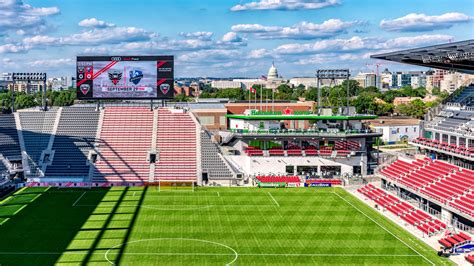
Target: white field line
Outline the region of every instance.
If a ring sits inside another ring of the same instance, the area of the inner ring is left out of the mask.
[[[83,194],[81,194],[73,204],[72,206],[76,206],[76,205],[82,198],[86,193],[87,192],[83,192]]]
[[[238,253],[238,256],[285,256],[289,257],[290,256],[319,257],[419,257],[419,255],[411,254],[345,254],[323,253],[306,253],[302,254],[284,253]],[[236,256],[232,253],[180,253],[158,252],[124,252],[123,255],[142,255],[183,256]],[[50,255],[73,254],[81,255],[84,254],[90,254],[90,252],[80,251],[66,251],[62,252],[0,252],[0,255]],[[114,253],[112,249],[109,253],[111,255],[115,255],[120,253]],[[99,253],[103,252],[98,250],[91,253]]]
[[[171,211],[176,210],[193,210],[213,208],[220,207],[262,207],[275,206],[274,204],[262,205],[249,205],[251,204],[243,205],[238,205],[234,204],[228,205],[229,204],[224,205],[220,204],[212,205],[138,205],[124,205],[122,204],[117,207],[137,207],[153,209],[162,210],[167,210]],[[74,207],[94,207],[101,208],[114,207],[117,205],[110,205],[112,204],[104,205],[99,203],[94,205],[90,204],[81,204],[73,206]],[[164,208],[159,206],[173,206],[173,208]]]
[[[268,192],[268,194],[277,206],[280,207],[279,203],[277,202],[275,198],[274,198],[270,192]]]
[[[422,257],[432,265],[436,265],[435,264],[423,255],[409,245],[404,241],[376,221],[358,208],[350,202],[349,201],[345,199],[336,192],[333,193],[338,196],[341,199],[350,205],[359,212],[365,216],[380,227],[387,232],[404,244],[405,246],[409,247],[409,248],[420,256]]]

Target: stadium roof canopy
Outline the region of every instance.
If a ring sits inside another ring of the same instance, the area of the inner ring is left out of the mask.
[[[463,41],[443,44],[394,52],[376,55],[372,55],[371,58],[392,61],[402,63],[434,68],[449,70],[454,70],[465,73],[474,74],[474,39]]]

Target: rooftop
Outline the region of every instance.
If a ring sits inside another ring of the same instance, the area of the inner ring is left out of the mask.
[[[394,126],[408,126],[419,125],[420,121],[419,119],[408,118],[404,117],[380,117],[376,119],[369,122],[371,126],[375,127]]]

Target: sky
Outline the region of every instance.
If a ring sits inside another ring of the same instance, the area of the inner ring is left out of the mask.
[[[253,78],[265,75],[273,61],[283,77],[314,76],[315,70],[322,68],[349,68],[353,73],[374,71],[378,62],[381,69],[400,70],[420,69],[415,67],[371,59],[369,55],[442,43],[474,39],[474,0],[237,0],[71,0],[0,0],[0,72],[47,72],[49,76],[74,76],[75,61],[77,55],[175,55],[175,77],[246,77]]]

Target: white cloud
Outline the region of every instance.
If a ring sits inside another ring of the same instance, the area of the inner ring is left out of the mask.
[[[366,46],[366,42],[360,37],[356,36],[349,39],[342,39],[324,40],[318,41],[311,43],[297,43],[287,44],[281,45],[275,48],[275,52],[279,54],[300,54],[313,53],[325,51],[352,51],[364,49]]]
[[[220,41],[222,40],[215,41],[211,39],[194,39],[174,40],[170,40],[166,38],[163,38],[158,40],[155,39],[141,42],[128,42],[117,45],[104,47],[99,46],[95,47],[86,48],[83,53],[86,54],[105,54],[113,52],[114,53],[124,53],[128,54],[137,52],[146,54],[169,53],[175,53],[199,51],[212,50],[234,50],[247,44],[243,41],[238,42],[226,41]]]
[[[242,33],[246,33],[251,34],[259,39],[308,39],[325,38],[347,33],[347,29],[355,26],[367,24],[365,22],[359,21],[350,21],[346,22],[339,19],[329,19],[320,24],[313,23],[304,21],[289,27],[270,26],[266,26],[259,24],[240,24],[232,26],[232,31]]]
[[[271,52],[266,49],[254,49],[256,50],[251,50],[248,54],[247,58],[252,59],[259,59],[264,58],[271,57]]]
[[[99,20],[95,18],[89,18],[83,20],[78,23],[79,26],[89,28],[100,28],[115,27],[115,24],[104,22],[106,21]]]
[[[3,44],[5,45],[0,45],[0,54],[9,53],[20,53],[28,51],[31,47],[27,45],[19,44]]]
[[[400,37],[391,39],[369,38],[362,38],[358,36],[355,36],[349,39],[339,39],[323,40],[310,43],[294,43],[281,45],[274,49],[274,52],[279,55],[313,54],[323,52],[329,52],[342,53],[362,51],[369,51],[367,50],[375,51],[383,49],[393,49],[406,48],[439,43],[446,42],[452,39],[452,36],[446,35],[441,35],[424,35],[409,37]]]
[[[29,62],[29,65],[33,67],[52,68],[60,68],[66,66],[71,66],[75,64],[75,60],[74,60],[70,58],[61,58],[59,59],[53,59],[41,60],[37,60]]]
[[[28,37],[23,39],[23,43],[26,44],[34,46],[41,46],[59,44],[60,39],[55,37],[40,35],[35,35],[37,36]]]
[[[292,10],[315,9],[320,9],[326,7],[335,6],[340,4],[342,2],[339,0],[261,0],[257,2],[251,2],[244,4],[239,4],[232,7],[230,11],[236,11],[259,10]]]
[[[181,62],[190,63],[197,63],[202,64],[202,63],[206,64],[226,61],[240,57],[242,55],[240,51],[232,50],[210,49],[212,50],[205,50],[186,53],[178,56],[177,60]]]
[[[212,38],[213,34],[212,32],[200,31],[196,32],[183,32],[179,33],[179,36],[189,39],[194,39],[209,40]]]
[[[406,16],[391,20],[383,20],[379,23],[381,28],[387,31],[414,32],[421,31],[431,31],[441,29],[446,29],[450,28],[456,24],[467,23],[473,21],[474,17],[466,15],[462,13],[453,12],[451,13],[447,13],[437,16],[430,16],[423,14],[419,14],[413,13],[406,15]]]
[[[129,27],[111,27],[113,28],[94,29],[75,34],[65,37],[61,38],[60,44],[71,45],[84,45],[107,44],[114,44],[130,42],[148,41],[156,35],[141,28]]]
[[[225,42],[230,42],[235,43],[242,42],[243,40],[237,33],[233,32],[229,32],[224,35],[223,34],[222,41]]]
[[[38,32],[44,29],[46,23],[44,19],[46,17],[58,14],[61,12],[57,7],[32,7],[31,5],[25,4],[20,0],[6,0],[0,1],[0,34],[5,33],[11,31],[16,31],[23,30],[19,33],[32,32]]]
[[[135,42],[148,41],[155,37],[155,34],[139,28],[129,27],[113,27],[111,28],[95,28],[83,32],[62,37],[56,37],[40,35],[29,37],[23,39],[23,44],[41,48],[48,46],[82,46],[108,44],[117,44],[129,42]]]

